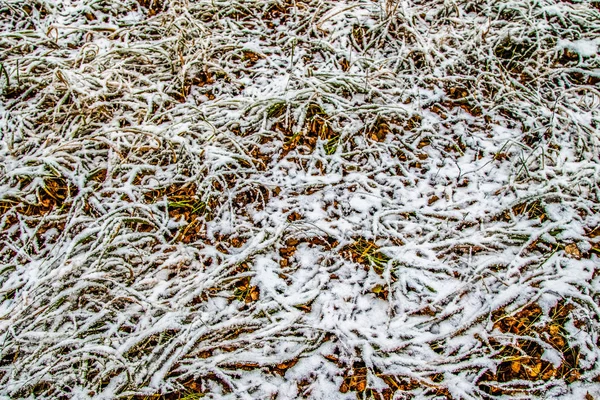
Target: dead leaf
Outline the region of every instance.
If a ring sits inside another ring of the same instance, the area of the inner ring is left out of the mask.
[[[421,149],[431,144],[431,141],[427,138],[425,138],[418,143],[417,148],[420,149]]]
[[[280,375],[284,376],[287,370],[297,364],[298,360],[299,359],[291,359],[293,360],[286,361],[275,366],[275,372]]]
[[[548,380],[555,376],[556,375],[556,371],[554,368],[550,367],[547,371],[543,373],[542,378],[544,380]]]
[[[521,363],[518,361],[512,361],[511,364],[511,369],[516,375],[521,369]]]
[[[249,295],[246,299],[246,303],[259,300],[260,292],[257,286],[253,286],[250,288],[250,292]]]
[[[288,215],[287,220],[290,222],[294,222],[299,220],[303,217],[297,212],[292,212],[292,213]]]
[[[356,389],[358,392],[362,392],[365,391],[366,387],[366,380],[363,379],[363,380],[358,381],[356,385]]]
[[[428,205],[431,205],[438,201],[440,198],[438,196],[434,195],[435,196],[430,197],[428,201]]]
[[[312,308],[310,304],[297,304],[299,305],[295,305],[294,307],[302,311],[307,313],[311,312]]]
[[[349,390],[349,386],[344,382],[343,382],[339,390],[342,393],[347,393]]]
[[[581,259],[581,253],[576,244],[573,243],[566,246],[565,247],[565,251],[568,255],[573,257],[577,259]]]
[[[539,375],[541,371],[542,364],[541,362],[537,362],[535,366],[527,368],[528,370],[529,375],[533,378],[537,377]]]

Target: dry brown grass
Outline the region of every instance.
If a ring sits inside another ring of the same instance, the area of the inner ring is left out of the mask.
[[[570,383],[580,379],[582,371],[579,366],[579,348],[570,346],[567,336],[565,325],[572,317],[571,313],[575,308],[573,304],[563,300],[550,310],[548,320],[543,320],[544,314],[541,308],[535,303],[526,306],[516,313],[508,314],[502,309],[495,311],[492,315],[495,329],[502,333],[510,335],[515,338],[510,342],[494,340],[489,342],[496,351],[495,358],[501,362],[495,372],[489,371],[484,374],[479,382],[481,388],[492,395],[510,395],[519,393],[519,384],[509,388],[503,387],[494,383],[509,383],[513,381],[547,381],[551,379],[560,379]],[[544,349],[535,339],[542,341],[558,352],[563,362],[557,367],[543,358]]]

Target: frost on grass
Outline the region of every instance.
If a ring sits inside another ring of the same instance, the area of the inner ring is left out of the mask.
[[[528,1],[204,1],[152,0],[90,1],[0,1],[0,293],[0,394],[12,398],[143,398],[152,394],[170,398],[432,398],[593,398],[600,396],[598,363],[600,216],[599,7],[596,2]]]

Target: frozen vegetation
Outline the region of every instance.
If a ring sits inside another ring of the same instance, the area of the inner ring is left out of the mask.
[[[600,3],[594,0],[346,0],[0,0],[0,398],[10,399],[198,399],[596,399],[600,398]]]

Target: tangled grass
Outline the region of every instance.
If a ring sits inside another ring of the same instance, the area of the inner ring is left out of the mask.
[[[600,396],[599,343],[600,65],[600,3],[551,0],[478,1],[98,0],[4,0],[0,2],[0,289],[0,394],[8,398],[279,398],[471,399],[488,398],[594,398]]]

